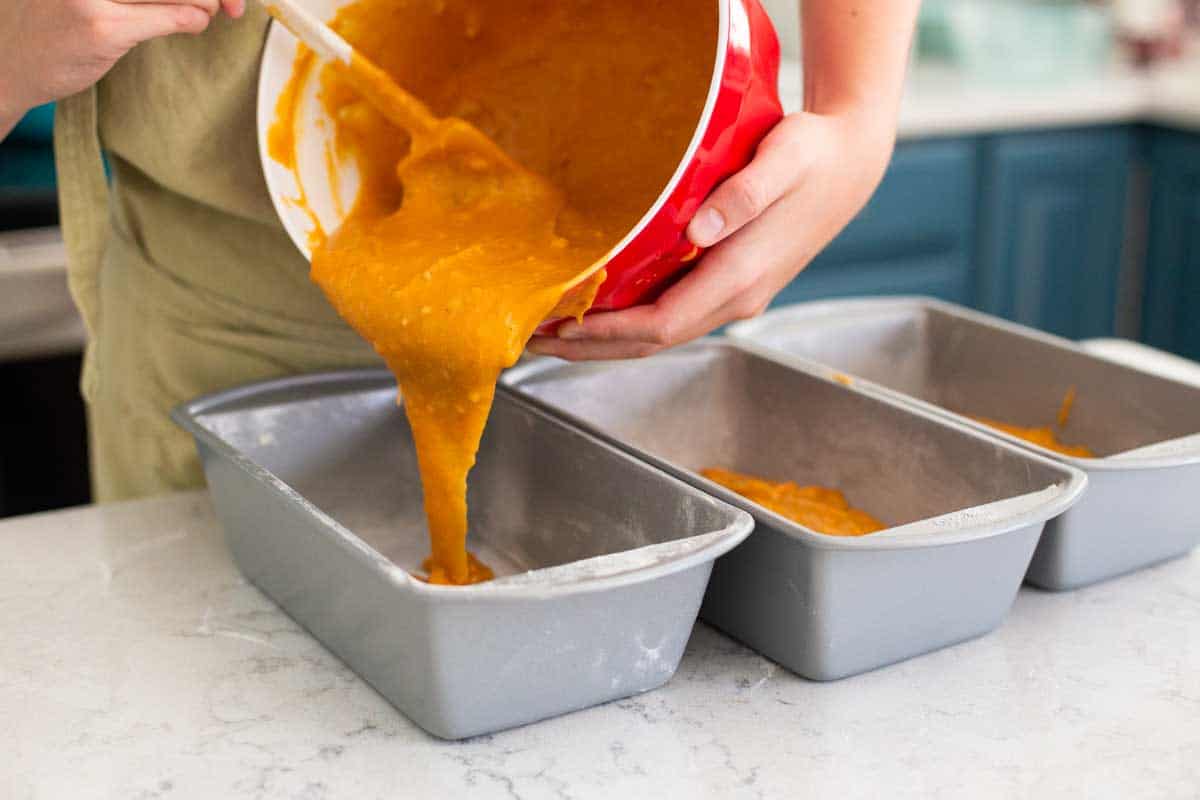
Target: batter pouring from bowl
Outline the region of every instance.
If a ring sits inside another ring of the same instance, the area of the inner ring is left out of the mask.
[[[341,65],[330,64],[320,72],[320,96],[341,153],[356,160],[361,183],[353,207],[331,236],[315,235],[312,274],[340,314],[376,348],[397,377],[417,448],[433,553],[426,567],[432,582],[460,584],[488,579],[491,573],[467,554],[467,485],[501,370],[515,363],[536,327],[548,317],[583,316],[603,279],[602,260],[650,206],[687,148],[704,108],[714,64],[717,18],[712,0],[682,0],[670,6],[620,0],[603,3],[515,0],[500,10],[478,0],[447,0],[438,4],[361,0],[341,9],[332,25],[373,62],[382,63],[439,113],[463,115],[435,119],[403,112],[415,103],[394,91],[365,102]],[[298,86],[312,79],[313,60],[302,47],[270,134],[272,156],[286,165],[296,164]],[[675,25],[680,11],[697,23],[683,28]],[[650,137],[629,137],[638,127],[656,133]],[[503,150],[480,130],[506,144]],[[594,92],[606,80],[610,90]]]
[[[91,332],[83,383],[89,411],[95,496],[102,502],[198,486],[203,478],[191,441],[168,421],[171,407],[201,394],[268,377],[380,363],[379,356],[352,332],[308,278],[309,265],[286,236],[263,183],[254,133],[255,85],[268,16],[257,4],[246,11],[241,0],[163,0],[154,4],[107,0],[16,0],[0,8],[0,136],[32,106],[60,98],[56,131],[60,204],[68,247],[72,288]],[[878,183],[889,158],[917,1],[826,0],[804,3],[805,110],[785,118],[764,141],[751,165],[718,188],[693,218],[690,234],[695,244],[714,247],[690,274],[649,306],[594,315],[531,342],[530,349],[574,359],[638,356],[694,337],[762,309],[858,211]],[[100,152],[106,152],[112,181],[106,180]]]

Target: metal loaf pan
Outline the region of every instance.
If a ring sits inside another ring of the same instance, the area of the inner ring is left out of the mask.
[[[1200,541],[1200,399],[1200,389],[1102,359],[1069,341],[926,297],[817,302],[783,308],[729,330],[733,339],[771,349],[813,367],[817,364],[857,377],[870,389],[943,415],[1087,472],[1089,489],[1079,504],[1049,524],[1026,577],[1032,584],[1052,590],[1072,589],[1187,553]],[[1048,426],[1071,386],[1078,394],[1063,439],[1091,446],[1099,458],[1081,459],[1061,455],[999,432],[962,415],[983,416],[1027,426]]]
[[[356,372],[294,378],[255,385],[199,399],[176,410],[174,419],[196,437],[216,509],[235,560],[245,575],[412,720],[437,737],[461,738],[507,728],[655,688],[673,675],[693,626],[714,560],[749,535],[751,517],[549,416],[505,392],[499,392],[470,486],[472,548],[497,571],[497,581],[470,587],[432,587],[410,576],[428,551],[419,476],[411,435],[391,378],[382,372]]]
[[[1001,622],[1015,597],[1045,521],[1070,505],[1087,481],[1079,472],[929,414],[793,368],[726,343],[707,341],[641,361],[569,366],[547,360],[520,366],[505,377],[518,391],[710,493],[752,512],[758,525],[747,542],[717,562],[701,614],[703,618],[799,674],[815,680],[834,679],[872,669],[986,633]],[[834,538],[805,529],[702,478],[699,469],[717,465],[767,477],[842,489],[852,502],[895,528],[862,538]]]

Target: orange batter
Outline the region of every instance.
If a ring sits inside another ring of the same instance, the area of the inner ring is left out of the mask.
[[[720,468],[701,470],[705,477],[744,497],[809,529],[832,536],[860,536],[884,530],[886,526],[866,512],[851,507],[843,494],[837,490],[815,486],[801,486],[793,482],[774,482]]]
[[[1089,447],[1082,445],[1069,445],[1060,441],[1054,429],[1050,427],[1022,427],[982,417],[976,417],[977,421],[995,429],[1045,448],[1065,455],[1082,458],[1094,458],[1095,454]]]
[[[1050,427],[1022,427],[983,417],[974,417],[977,421],[1008,434],[1053,451],[1069,456],[1081,458],[1094,458],[1095,454],[1089,447],[1082,445],[1069,445],[1060,441],[1055,430]],[[1056,420],[1059,428],[1065,427],[1076,399],[1076,391],[1073,387],[1068,390],[1060,407]]]
[[[484,0],[364,0],[340,11],[332,26],[440,117],[431,122],[401,93],[382,112],[361,98],[338,68],[326,67],[321,74],[321,100],[335,124],[338,151],[356,160],[362,181],[355,204],[337,231],[315,244],[312,275],[342,316],[381,353],[398,379],[419,457],[432,549],[426,568],[432,582],[460,584],[490,579],[490,571],[467,554],[466,482],[488,417],[499,372],[515,363],[536,327],[547,317],[583,314],[603,277],[594,267],[652,205],[686,150],[705,101],[715,52],[717,5],[709,0],[518,0],[501,4]],[[298,88],[283,94],[270,143],[272,157],[294,166],[294,119]],[[299,56],[291,82],[300,86],[312,69],[311,58]]]

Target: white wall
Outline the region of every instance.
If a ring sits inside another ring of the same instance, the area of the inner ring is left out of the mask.
[[[772,18],[778,31],[783,52],[785,58],[796,60],[799,56],[799,8],[801,0],[760,0]]]

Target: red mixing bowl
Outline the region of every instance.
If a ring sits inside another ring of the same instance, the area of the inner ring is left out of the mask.
[[[703,201],[720,182],[747,165],[763,136],[783,117],[777,86],[780,56],[778,40],[770,19],[757,0],[715,0],[719,16],[714,66],[702,115],[684,155],[655,202],[605,260],[607,276],[592,306],[595,311],[617,310],[653,300],[671,281],[682,275],[701,253],[686,239],[686,228]],[[291,78],[297,42],[281,27],[273,24],[264,53],[258,95],[258,125],[264,172],[276,209],[296,247],[311,258],[310,235],[318,219],[326,230],[335,230],[354,197],[334,198],[326,155],[333,137],[329,126],[320,123],[323,110],[315,99],[317,83],[308,82],[297,121],[307,135],[297,137],[297,169],[293,169],[269,158],[267,141],[279,99]],[[305,6],[318,17],[327,19],[350,0],[304,0]],[[342,190],[354,184],[345,180],[338,184]]]
[[[702,203],[720,182],[748,165],[759,143],[783,116],[778,90],[780,51],[776,30],[758,0],[718,0],[720,17],[715,65],[705,108],[685,156],[652,207],[613,252],[605,266],[608,273],[592,307],[593,311],[618,310],[651,300],[702,254],[688,239],[685,230]]]

